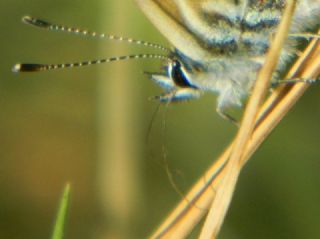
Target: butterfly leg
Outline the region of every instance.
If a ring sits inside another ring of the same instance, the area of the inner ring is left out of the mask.
[[[230,122],[236,126],[239,127],[240,125],[239,121],[224,111],[221,107],[217,107],[216,110],[219,115],[220,116],[224,119]]]
[[[175,102],[184,101],[188,100],[195,99],[199,98],[201,94],[199,90],[190,88],[181,88],[164,94],[156,97],[160,102]]]
[[[150,79],[162,88],[171,91],[173,91],[176,87],[173,80],[165,75],[158,74],[154,73],[146,73],[145,71],[145,74],[147,74],[151,75]]]
[[[316,83],[320,81],[320,76],[319,78],[313,79],[296,78],[289,79],[285,80],[279,80],[272,82],[272,87],[275,87],[281,84],[287,84],[304,83],[311,84]]]

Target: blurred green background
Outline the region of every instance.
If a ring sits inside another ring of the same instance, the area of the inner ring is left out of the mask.
[[[35,62],[52,63],[76,61],[133,53],[155,52],[142,47],[107,41],[95,40],[32,28],[21,23],[21,17],[27,14],[59,23],[161,43],[167,45],[166,41],[147,20],[131,0],[88,1],[36,0],[29,1],[1,0],[0,4],[1,50],[0,110],[0,238],[21,239],[49,238],[61,192],[66,181],[72,183],[71,205],[65,238],[146,238],[181,198],[170,182],[166,170],[168,166],[180,190],[185,192],[228,144],[236,132],[235,127],[215,114],[215,96],[206,95],[199,100],[160,108],[149,132],[150,121],[158,103],[148,98],[161,93],[160,89],[147,79],[142,71],[158,71],[162,65],[156,60],[121,62],[104,65],[31,74],[12,74],[11,68],[15,62]],[[320,159],[318,150],[320,127],[319,85],[314,85],[290,113],[254,156],[241,175],[234,199],[222,231],[220,238],[298,239],[299,238],[320,238]],[[195,234],[189,238],[196,238]]]

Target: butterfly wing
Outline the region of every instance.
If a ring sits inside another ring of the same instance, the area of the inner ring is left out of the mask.
[[[255,33],[255,29],[249,29],[249,34],[245,37],[249,38],[249,42],[242,44],[238,44],[242,41],[243,26],[252,21],[260,21],[261,24],[270,23],[269,18],[275,18],[274,27],[278,23],[281,9],[277,9],[281,4],[274,6],[272,4],[266,7],[267,3],[277,1],[269,0],[264,1],[228,0],[140,0],[136,0],[141,9],[149,19],[170,42],[174,47],[190,58],[196,61],[209,61],[215,56],[237,52],[242,54],[251,50],[256,52],[257,48],[254,44],[259,45],[263,48],[259,53],[265,54],[266,47],[265,32],[263,32],[262,42],[258,42],[261,38],[258,32],[257,37],[250,33]],[[264,12],[265,16],[259,13],[255,15],[249,13],[258,13],[259,7],[263,10],[263,6],[268,9]],[[242,48],[251,45],[248,49],[241,50]],[[259,40],[251,40],[256,37]],[[272,10],[271,15],[268,10]],[[247,12],[249,8],[251,12]]]
[[[201,41],[185,26],[184,19],[179,8],[178,1],[172,0],[136,0],[137,3],[142,10],[149,19],[158,29],[169,41],[174,47],[178,49],[186,55],[195,60],[201,60],[210,58],[210,53],[206,50]],[[187,5],[190,2],[196,2],[194,1],[186,1]]]

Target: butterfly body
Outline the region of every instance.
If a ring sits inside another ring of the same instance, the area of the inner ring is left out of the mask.
[[[209,0],[205,1],[183,0],[160,1],[136,0],[150,19],[168,39],[174,46],[171,58],[180,63],[180,68],[184,76],[186,85],[176,84],[169,71],[171,62],[168,63],[166,74],[155,74],[151,77],[158,83],[162,80],[172,81],[172,85],[159,99],[163,101],[169,101],[186,100],[199,97],[203,92],[213,92],[218,95],[217,104],[217,110],[221,112],[230,107],[241,107],[245,98],[249,95],[258,73],[264,63],[266,55],[273,35],[274,35],[284,10],[286,0],[238,0]],[[296,10],[290,30],[291,34],[304,32],[316,28],[320,22],[320,0],[298,0]],[[296,48],[301,39],[289,37],[281,53],[280,60],[273,78],[274,81],[278,80],[283,74],[287,66],[295,57],[297,52]],[[155,12],[158,8],[162,22],[155,18]],[[152,15],[145,10],[149,7],[153,8]],[[184,92],[182,98],[180,94],[180,90]],[[141,6],[144,2],[147,6]]]

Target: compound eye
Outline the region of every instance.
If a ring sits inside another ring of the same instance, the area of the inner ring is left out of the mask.
[[[184,88],[190,87],[192,88],[196,88],[190,84],[187,74],[181,63],[177,60],[173,60],[173,61],[171,64],[171,66],[169,72],[170,77],[174,82],[177,86]]]

